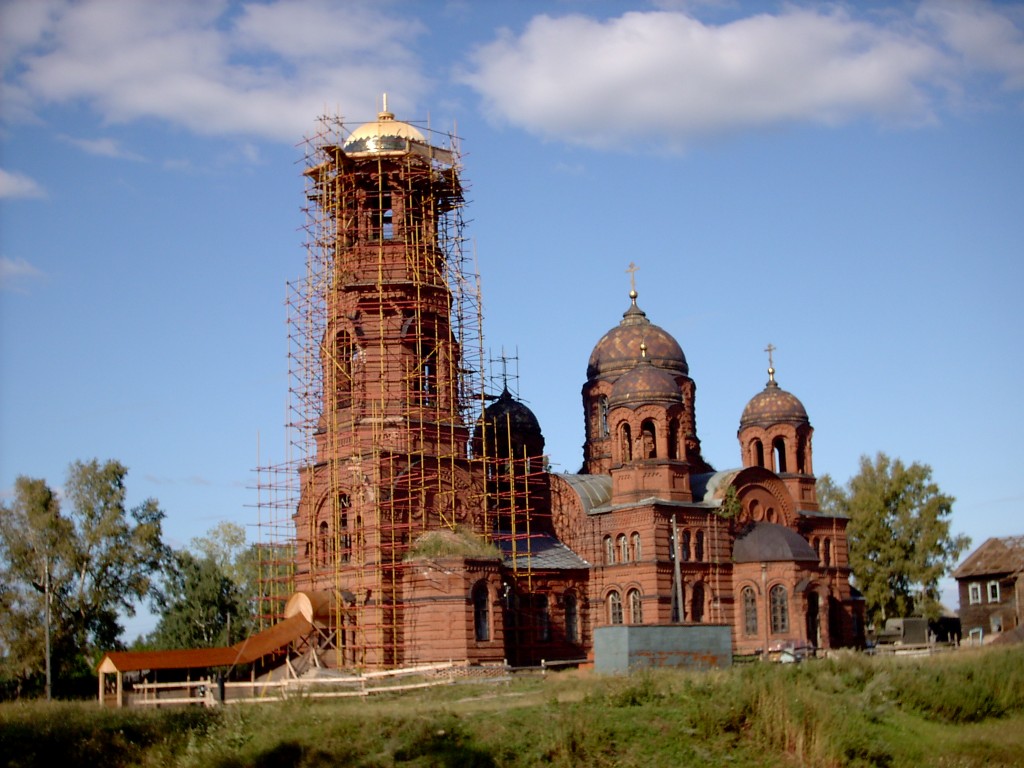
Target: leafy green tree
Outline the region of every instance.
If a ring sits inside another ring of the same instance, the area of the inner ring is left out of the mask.
[[[198,558],[185,551],[174,553],[173,564],[168,570],[160,604],[160,619],[149,644],[157,648],[205,648],[228,645],[244,636],[248,629],[248,613],[245,601],[238,586],[224,571],[219,563],[211,555]]]
[[[42,480],[18,477],[13,502],[0,506],[0,610],[0,638],[6,674],[26,690],[39,680],[45,666],[46,628],[46,597],[49,597],[52,666],[55,680],[67,681],[79,676],[89,676],[102,651],[122,647],[120,615],[134,616],[137,604],[151,595],[154,575],[161,570],[167,551],[161,539],[163,513],[152,498],[129,510],[126,506],[125,478],[128,470],[117,461],[74,462],[69,469],[62,500]]]
[[[950,531],[953,497],[942,493],[933,480],[930,466],[914,462],[908,466],[879,452],[874,459],[862,455],[859,472],[840,488],[826,475],[819,480],[818,491],[823,511],[848,515],[849,558],[857,586],[864,595],[868,620],[875,621],[918,614],[934,619],[940,611],[938,581],[953,567],[971,541],[964,535],[953,536]]]

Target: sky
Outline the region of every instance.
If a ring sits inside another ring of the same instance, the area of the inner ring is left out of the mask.
[[[256,469],[288,459],[286,285],[304,270],[302,144],[322,115],[339,115],[351,129],[375,118],[384,93],[396,117],[458,135],[468,196],[466,232],[480,273],[486,350],[513,357],[517,392],[539,417],[554,471],[576,472],[582,461],[583,417],[580,393],[592,347],[628,307],[632,262],[641,309],[681,343],[697,386],[696,417],[705,458],[719,470],[740,465],[737,428],[744,405],[766,384],[770,342],[778,384],[801,399],[814,427],[814,470],[843,483],[877,452],[929,465],[941,490],[955,497],[952,529],[974,540],[1024,533],[1022,366],[1024,315],[1024,3],[950,2],[535,2],[274,0],[258,1],[0,0],[0,497],[10,499],[17,475],[43,478],[59,489],[73,460],[116,459],[127,465],[129,505],[154,496],[166,513],[165,540],[180,548],[224,520],[245,524],[256,539]]]

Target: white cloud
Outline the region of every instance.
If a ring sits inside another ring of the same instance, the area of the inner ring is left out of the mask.
[[[144,159],[138,154],[125,149],[115,140],[110,138],[88,139],[63,136],[64,140],[91,155],[121,159],[136,160]]]
[[[1015,90],[1024,89],[1024,32],[1019,25],[1024,19],[1024,7],[997,9],[982,3],[951,2],[942,0],[924,4],[917,15],[920,20],[937,28],[940,38],[961,61],[966,70],[991,73],[999,77],[1006,88]]]
[[[44,274],[38,269],[22,258],[13,259],[0,256],[0,288],[6,291],[22,293],[27,292],[27,283],[43,278]]]
[[[423,30],[415,23],[389,19],[382,10],[321,0],[280,0],[268,3],[229,3],[224,0],[178,0],[172,3],[128,3],[115,0],[54,3],[52,12],[41,21],[34,19],[35,38],[18,42],[23,53],[5,78],[5,93],[25,110],[51,103],[85,102],[108,122],[121,123],[152,117],[207,135],[232,134],[294,141],[309,125],[312,117],[342,105],[365,118],[383,90],[406,89],[393,99],[397,108],[411,106],[412,95],[424,92],[426,84],[415,59],[407,51],[408,43]]]
[[[519,36],[505,30],[496,40],[475,50],[463,80],[481,94],[491,116],[544,137],[599,147],[684,146],[701,137],[795,122],[838,124],[866,117],[885,122],[920,123],[935,119],[937,91],[955,74],[956,64],[925,26],[905,17],[885,15],[886,24],[857,19],[840,10],[791,9],[776,15],[760,14],[713,26],[683,12],[635,12],[602,22],[585,16],[535,17]],[[1008,68],[1023,50],[1018,32],[1004,16],[989,8],[970,45],[984,48],[988,40],[1001,39],[1005,50],[999,62]]]
[[[33,179],[20,173],[10,172],[0,169],[0,199],[31,198],[41,198],[46,196],[45,190]]]

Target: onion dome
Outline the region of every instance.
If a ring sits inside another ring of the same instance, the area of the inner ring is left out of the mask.
[[[343,148],[347,155],[374,154],[409,151],[411,141],[423,145],[428,143],[423,134],[416,128],[405,122],[395,120],[395,115],[387,110],[387,102],[385,94],[383,111],[379,112],[377,121],[364,124],[350,134]]]
[[[736,563],[793,561],[818,562],[819,558],[809,543],[796,531],[779,524],[762,522],[755,523],[751,529],[734,542],[733,559]]]
[[[741,417],[740,430],[752,426],[760,426],[765,427],[780,423],[809,424],[809,418],[801,401],[794,395],[780,388],[774,377],[775,369],[769,366],[769,380],[763,390],[752,398],[746,406]]]
[[[646,344],[647,358],[654,367],[667,370],[675,374],[689,375],[688,365],[681,346],[670,334],[647,319],[646,313],[636,305],[637,294],[635,290],[630,291],[631,304],[619,325],[611,329],[598,341],[591,354],[588,364],[588,379],[623,373],[635,367],[637,363],[636,351],[641,344]]]
[[[486,408],[483,416],[476,428],[474,435],[477,454],[483,448],[482,441],[485,427],[488,440],[486,455],[493,457],[500,456],[507,456],[511,445],[516,457],[520,457],[524,447],[528,456],[538,456],[543,454],[545,441],[538,420],[532,410],[512,396],[506,386],[496,401]]]
[[[672,374],[662,368],[655,367],[645,355],[639,363],[616,380],[608,399],[608,407],[625,406],[634,406],[658,402],[681,403],[681,390]],[[641,348],[646,351],[642,343]]]

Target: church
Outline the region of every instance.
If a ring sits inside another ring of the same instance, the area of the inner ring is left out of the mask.
[[[578,474],[550,473],[539,419],[514,395],[507,377],[490,377],[483,352],[480,297],[464,246],[464,191],[457,139],[395,118],[385,104],[377,120],[352,128],[325,117],[306,146],[307,269],[290,291],[291,435],[297,457],[270,472],[262,486],[261,524],[275,535],[266,548],[263,616],[270,622],[300,611],[322,628],[326,663],[341,668],[388,668],[444,661],[521,666],[592,658],[595,629],[615,625],[717,625],[729,628],[734,654],[767,654],[782,648],[830,649],[863,643],[862,602],[850,583],[845,519],[820,512],[816,496],[811,421],[799,398],[779,386],[769,353],[768,382],[738,411],[737,467],[718,471],[702,457],[696,410],[696,386],[680,343],[644,313],[634,284],[620,316],[601,329],[580,378],[584,423],[583,462]]]

